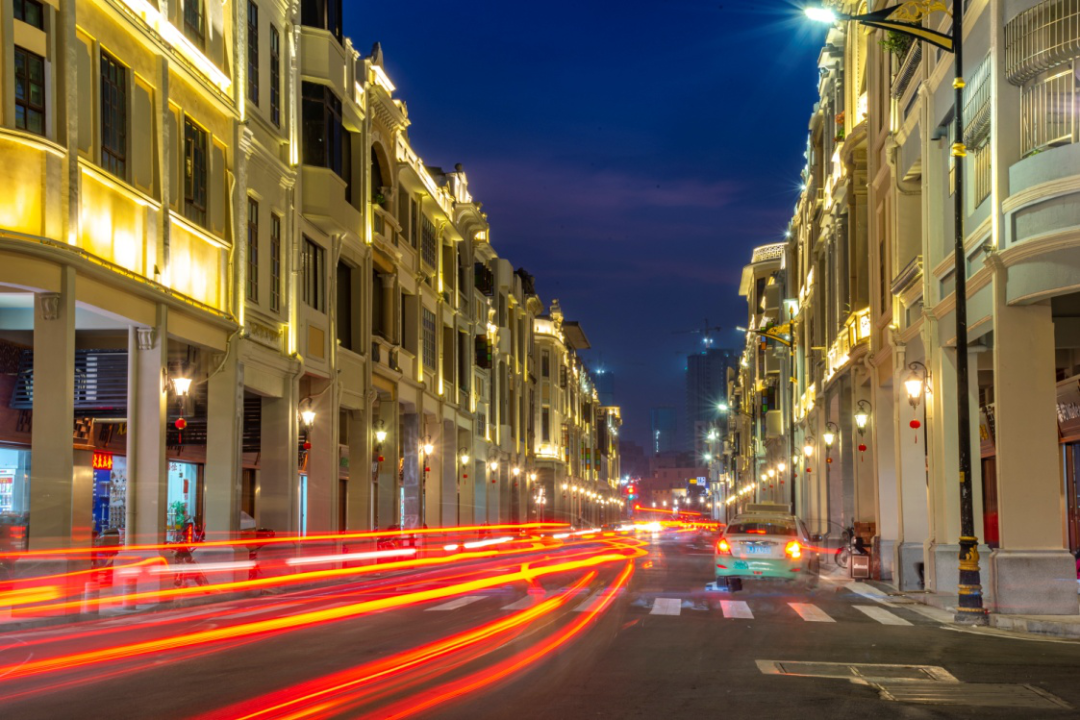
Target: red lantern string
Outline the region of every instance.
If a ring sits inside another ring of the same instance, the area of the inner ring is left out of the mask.
[[[186,428],[187,422],[182,416],[176,420],[174,424],[178,431],[178,442],[182,445],[182,431]]]
[[[912,429],[917,430],[921,427],[921,423],[918,419],[914,419],[910,421],[909,425]],[[916,432],[914,441],[916,445],[918,442],[918,435]]]

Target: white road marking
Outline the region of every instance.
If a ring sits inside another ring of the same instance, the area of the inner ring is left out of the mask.
[[[807,603],[787,603],[791,608],[797,612],[804,621],[813,622],[835,622],[835,620],[815,605]]]
[[[672,615],[677,616],[681,614],[682,600],[675,598],[656,598],[649,614],[660,615]]]
[[[592,593],[582,602],[575,608],[575,612],[588,612],[595,611],[601,602],[602,601],[601,594],[604,590],[601,588]]]
[[[886,625],[911,626],[910,622],[880,607],[875,606],[853,605],[856,609],[880,623]]]
[[[503,610],[510,610],[514,611],[519,610],[523,610],[531,607],[535,603],[534,596],[527,595],[513,603],[506,605],[501,608]]]
[[[455,610],[468,605],[484,598],[478,595],[476,596],[465,596],[455,599],[443,604],[428,608],[427,611],[448,611]]]
[[[738,601],[720,600],[722,612],[725,618],[744,619],[754,619],[754,616],[746,602],[742,601]]]

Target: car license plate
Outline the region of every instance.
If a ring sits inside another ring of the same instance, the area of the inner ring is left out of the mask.
[[[744,561],[734,561],[734,568],[738,570],[743,570],[748,569],[748,564]]]
[[[747,554],[768,554],[769,548],[764,546],[750,545],[745,547]]]

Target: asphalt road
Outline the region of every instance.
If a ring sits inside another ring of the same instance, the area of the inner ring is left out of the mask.
[[[712,556],[685,543],[656,539],[625,587],[618,591],[619,566],[605,567],[587,576],[571,573],[486,589],[447,602],[437,601],[286,631],[273,631],[207,647],[163,650],[47,676],[13,680],[0,676],[0,719],[242,717],[258,710],[258,717],[424,717],[456,719],[697,718],[1048,718],[1080,716],[1080,645],[1070,642],[1021,639],[987,630],[963,631],[865,585],[827,577],[815,589],[751,583],[735,595],[706,593]],[[336,608],[363,599],[393,597],[411,580],[414,588],[439,587],[447,574],[432,574],[393,578],[377,588],[356,584],[160,613],[104,619],[79,628],[51,628],[0,635],[0,668],[36,660],[49,640],[71,653],[87,646],[77,635],[90,630],[129,644],[150,641],[169,628],[201,632],[293,613]],[[556,609],[512,628],[496,628],[546,601]],[[875,668],[874,664],[931,666],[923,669]],[[447,639],[474,644],[442,652]],[[303,703],[273,710],[282,698]],[[359,667],[370,680],[359,691]],[[990,697],[996,705],[975,706]]]

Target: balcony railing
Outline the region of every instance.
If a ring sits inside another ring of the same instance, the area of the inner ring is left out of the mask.
[[[921,42],[913,42],[900,64],[893,82],[892,96],[897,99],[903,97],[915,76],[921,63],[923,52]]]
[[[1071,62],[1080,56],[1080,0],[1047,0],[1019,14],[1007,23],[1005,29],[1005,73],[1010,82],[1021,86],[1041,73]]]
[[[1078,142],[1078,115],[1080,111],[1080,98],[1077,91],[1077,61],[1073,60],[1064,66],[1047,72],[1023,85],[1021,98],[1022,138],[1022,154],[1027,155],[1054,146]]]

